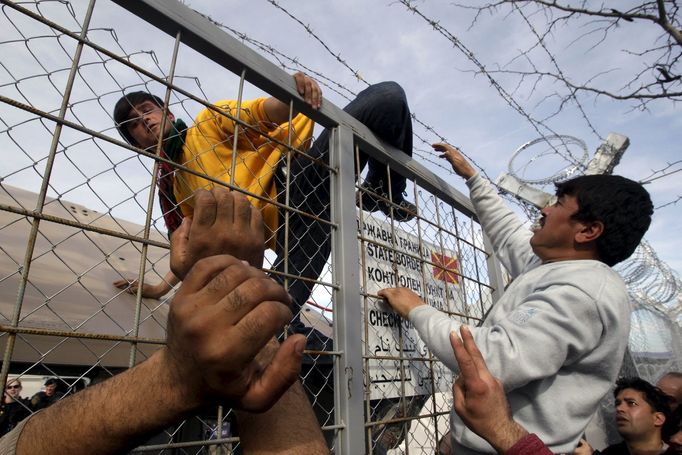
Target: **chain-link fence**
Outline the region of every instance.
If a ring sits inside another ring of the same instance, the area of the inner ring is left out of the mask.
[[[2,378],[56,377],[63,395],[75,393],[82,383],[95,383],[142,361],[164,342],[167,311],[177,281],[168,270],[168,229],[183,215],[192,215],[192,190],[220,186],[243,193],[263,211],[269,248],[263,267],[290,290],[297,313],[288,331],[305,333],[309,338],[301,379],[332,449],[339,454],[374,453],[432,453],[449,426],[451,373],[420,342],[413,327],[380,302],[376,292],[383,287],[407,286],[450,315],[474,325],[484,317],[503,281],[467,199],[403,153],[411,153],[411,133],[398,121],[410,120],[399,88],[391,83],[369,88],[361,105],[343,110],[326,101],[318,112],[298,97],[292,77],[178,2],[146,1],[109,3],[57,1],[15,2],[2,0],[0,55],[0,145],[4,158],[0,166],[0,344],[3,350]],[[136,451],[167,453],[231,453],[240,449],[232,411],[216,406],[214,410],[179,423],[146,443]],[[143,134],[126,143],[117,132],[115,106],[122,96],[136,92],[154,95],[147,110],[131,97],[119,103],[123,132],[142,126]],[[388,126],[372,121],[368,104],[395,113]],[[269,118],[265,95],[280,99],[282,122]],[[182,140],[177,148],[154,145],[165,130]],[[358,181],[355,174],[369,158],[368,169]],[[156,112],[159,122],[147,120]]]

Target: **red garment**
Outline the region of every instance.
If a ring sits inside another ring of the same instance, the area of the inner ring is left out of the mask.
[[[530,433],[522,438],[511,448],[507,451],[505,455],[555,455],[549,449],[534,433]]]

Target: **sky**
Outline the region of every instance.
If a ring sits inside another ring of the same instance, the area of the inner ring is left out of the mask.
[[[299,23],[267,0],[185,0],[186,5],[277,50],[356,93],[367,83],[394,79],[404,87],[412,112],[437,134],[416,125],[414,131],[428,142],[438,142],[441,136],[460,148],[494,179],[506,168],[517,147],[540,136],[535,127],[509,105],[487,77],[476,72],[479,67],[446,37],[399,1],[319,0],[278,1]],[[638,109],[634,103],[585,94],[577,95],[588,122],[573,102],[566,103],[560,113],[545,123],[552,131],[584,140],[590,155],[611,131],[628,136],[631,143],[615,172],[639,181],[680,158],[682,119],[678,107],[667,99],[650,103],[647,110]],[[634,55],[655,43],[660,32],[650,25],[623,23],[604,36],[592,32],[594,25],[578,21],[559,26],[544,42],[565,75],[574,82],[590,80],[606,88],[622,86],[633,72],[643,71],[641,57]],[[421,0],[410,3],[463,44],[479,64],[489,70],[502,67],[527,69],[531,63],[542,70],[554,65],[543,49],[535,47],[522,58],[514,58],[537,42],[532,31],[519,15],[504,9],[484,12],[474,21],[476,11],[443,1]],[[105,0],[97,2],[89,38],[119,53],[137,53],[130,60],[150,70],[169,69],[173,40]],[[120,94],[121,87],[140,83],[131,71],[114,64],[106,64],[108,75],[102,75],[102,66],[83,67],[81,74],[100,96],[93,102],[88,85],[80,82],[73,92],[88,102],[75,106],[71,114],[89,127],[116,136],[107,112]],[[237,78],[222,71],[190,49],[181,49],[176,72],[178,84],[212,101],[236,96]],[[90,171],[91,185],[101,185],[100,200],[87,199],[88,185],[73,186],[71,182],[82,175],[76,167],[59,169],[53,191],[60,194],[60,185],[72,200],[97,209],[97,204],[116,206],[114,212],[129,219],[139,217],[147,203],[144,193],[137,197],[133,208],[106,199],[117,192],[118,180],[97,181],[97,171]],[[555,93],[565,90],[560,83],[528,80],[522,83],[506,75],[493,75],[494,79],[530,117],[542,118],[557,110],[559,103]],[[680,220],[680,204],[657,209],[647,237],[657,255],[677,273],[682,271],[682,224]],[[142,170],[148,161],[123,161],[121,152],[102,144],[102,152],[95,151],[71,131],[64,138],[75,155],[107,152],[122,171],[131,168],[124,182],[134,190],[143,188],[150,176]],[[560,157],[550,154],[526,166],[532,156],[543,149],[528,150],[513,163],[529,177],[545,178],[564,165]],[[22,54],[26,50],[18,46],[3,51],[7,65],[0,73],[0,82],[18,78],[36,64]],[[466,188],[420,140],[415,140],[415,158],[466,194]],[[646,185],[656,207],[670,202],[681,194],[678,173]],[[27,97],[35,106],[54,112],[59,106],[59,97],[48,89]],[[37,176],[20,171],[7,181],[18,186],[33,186]],[[49,72],[52,60],[56,69],[64,66],[55,52],[46,50],[40,58]],[[4,163],[2,176],[26,166],[30,159],[23,156],[20,163]],[[341,106],[347,101],[331,89],[323,87],[326,99]],[[64,7],[44,5],[45,15],[64,19]],[[22,112],[3,112],[3,121],[12,124],[21,120]],[[28,145],[49,133],[25,132],[23,139]],[[85,1],[74,1],[75,17],[82,19]],[[66,71],[55,71],[50,79],[59,85],[64,82]],[[538,28],[547,20],[537,13],[527,18]],[[21,31],[33,27],[17,17],[11,18]],[[198,106],[187,102],[185,118],[197,113]],[[258,90],[247,86],[246,96],[263,95]],[[40,40],[33,40],[32,52],[40,53]],[[22,86],[26,94],[33,81],[28,78]],[[7,94],[11,87],[1,87],[0,93]],[[86,61],[93,52],[84,52]],[[63,46],[73,49],[66,39]],[[468,5],[483,5],[473,0]]]
[[[449,141],[459,146],[494,178],[504,171],[514,151],[526,142],[540,136],[527,120],[509,106],[484,76],[473,74],[475,66],[443,36],[435,31],[427,22],[399,2],[346,0],[333,2],[305,1],[278,1],[280,6],[304,23],[337,55],[369,82],[395,80],[405,88],[413,113]],[[681,114],[670,101],[651,103],[649,113],[634,108],[634,103],[584,95],[579,98],[589,119],[602,138],[612,131],[628,136],[632,143],[615,172],[638,181],[680,158]],[[296,21],[266,0],[247,2],[186,1],[188,5],[220,22],[298,59],[306,65],[356,91],[365,87]],[[612,71],[595,80],[603,87],[620,87],[642,62],[623,50],[642,50],[645,43],[654,42],[659,33],[655,27],[626,24],[614,30],[598,48],[588,50],[598,39],[592,35],[573,41],[591,29],[582,22],[560,28],[546,41],[561,69],[575,82],[583,81],[599,72]],[[450,2],[424,0],[412,3],[426,16],[435,20],[463,43],[485,67],[492,69],[507,62],[536,41],[525,23],[508,15],[508,10],[482,14],[472,27],[473,11],[457,7]],[[657,210],[647,237],[660,257],[677,271],[682,270],[682,241],[679,204]],[[574,136],[586,142],[590,157],[600,142],[574,106],[568,105],[563,113],[547,123],[556,133]],[[514,95],[514,99],[537,119],[557,108],[556,100],[539,101],[560,89],[556,84],[541,84],[533,94],[526,83]],[[655,207],[673,201],[681,192],[676,174],[648,186]],[[554,154],[545,160],[550,171],[529,170],[529,176],[547,176],[565,163]],[[444,169],[427,164],[432,169],[465,192],[459,180]],[[439,139],[415,126],[416,132],[431,142]],[[508,93],[516,86],[501,76],[499,80]],[[540,52],[531,55],[539,65],[546,64]],[[337,94],[329,93],[329,98],[338,104],[345,103]],[[415,147],[426,150],[428,146],[416,140]],[[528,155],[519,155],[519,164],[527,162]],[[530,18],[539,23],[541,18]]]

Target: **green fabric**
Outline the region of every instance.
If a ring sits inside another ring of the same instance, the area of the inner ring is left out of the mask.
[[[179,208],[174,193],[174,169],[171,164],[164,162],[159,162],[157,186],[158,184],[159,190],[158,194],[160,204],[169,235],[180,226],[182,219],[182,213]],[[180,118],[173,123],[168,136],[164,141],[161,157],[165,158],[177,163],[182,153],[187,132],[187,126]]]
[[[164,152],[169,159],[175,162],[177,162],[183,148],[187,131],[187,126],[182,119],[178,119],[172,124],[172,128],[164,142]]]

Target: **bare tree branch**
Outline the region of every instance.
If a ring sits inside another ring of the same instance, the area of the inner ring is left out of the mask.
[[[678,195],[676,199],[667,203],[660,205],[654,208],[657,210],[670,206],[676,205],[681,199],[682,201],[682,195]]]
[[[601,4],[598,9],[590,8],[585,1],[578,2],[577,6],[557,0],[498,0],[482,5],[455,4],[459,8],[476,11],[470,27],[475,26],[482,18],[484,13],[491,15],[500,14],[504,21],[519,16],[531,31],[536,40],[499,69],[486,71],[499,77],[516,77],[515,90],[529,89],[532,94],[544,78],[549,83],[560,82],[566,89],[555,88],[555,93],[546,96],[542,99],[557,98],[560,112],[567,104],[574,104],[589,123],[577,95],[583,93],[625,101],[634,101],[637,108],[646,109],[649,103],[656,100],[682,101],[682,34],[678,4],[673,0],[659,0],[645,1],[623,10]],[[557,58],[558,50],[553,51],[547,46],[548,38],[560,36],[563,27],[570,27],[573,32],[577,25],[585,30],[567,45],[571,47],[584,40],[594,39],[587,52],[606,44],[607,39],[619,29],[627,27],[633,28],[633,33],[639,33],[648,24],[654,25],[659,32],[653,42],[643,42],[641,49],[621,49],[622,53],[641,60],[636,64],[629,64],[623,68],[596,68],[596,74],[575,76],[562,69]],[[625,80],[620,87],[614,87],[613,81],[597,77],[607,75]],[[543,61],[539,59],[538,51],[544,52]]]
[[[659,179],[675,174],[682,171],[682,160],[678,160],[668,164],[664,168],[657,170],[653,171],[649,176],[641,180],[640,179],[640,183],[647,184]],[[678,166],[679,165],[681,166],[677,169],[671,170],[674,166]]]

